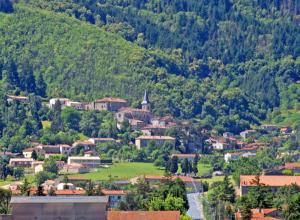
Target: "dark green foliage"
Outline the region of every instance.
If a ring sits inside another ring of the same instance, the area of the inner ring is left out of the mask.
[[[55,174],[58,174],[58,167],[55,160],[51,157],[48,159],[46,159],[43,165],[44,171]]]
[[[53,107],[53,117],[51,125],[51,131],[54,133],[56,133],[60,131],[63,131],[63,122],[61,116],[61,105],[60,101],[56,101]]]
[[[14,11],[13,4],[11,0],[0,0],[0,12],[11,13]]]
[[[46,82],[45,82],[42,74],[39,74],[36,82],[36,94],[42,97],[46,97],[47,86]]]
[[[4,214],[9,214],[10,212],[11,207],[10,206],[10,202],[12,194],[12,192],[11,191],[6,189],[0,188],[0,214],[6,215]]]

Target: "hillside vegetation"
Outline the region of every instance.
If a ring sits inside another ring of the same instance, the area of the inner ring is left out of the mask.
[[[157,115],[168,114],[187,119],[195,118],[207,127],[214,127],[220,131],[228,130],[236,133],[262,121],[273,120],[271,111],[299,110],[300,89],[298,82],[300,78],[300,59],[298,58],[300,49],[299,6],[295,1],[241,1],[217,0],[213,1],[183,0],[170,1],[164,0],[146,0],[142,1],[128,0],[115,1],[109,0],[92,0],[88,1],[72,0],[32,0],[14,4],[14,13],[0,14],[0,62],[3,88],[12,92],[38,93],[36,89],[32,89],[33,85],[17,85],[10,81],[9,72],[17,72],[21,81],[27,82],[34,77],[36,82],[42,74],[47,84],[47,97],[64,96],[79,100],[90,100],[107,95],[129,98],[133,106],[138,106],[144,89],[149,89],[154,111]],[[16,71],[12,71],[11,62],[16,64]],[[31,71],[34,76],[28,77]]]

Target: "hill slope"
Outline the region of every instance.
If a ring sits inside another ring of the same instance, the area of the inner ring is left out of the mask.
[[[140,5],[135,7],[138,13],[144,15],[136,18],[137,26],[132,29],[126,20],[120,19],[114,9],[122,10],[126,14],[121,18],[125,18],[137,12],[129,8],[131,2],[121,6],[109,1],[103,5],[98,5],[99,10],[93,9],[97,1],[84,2],[67,0],[63,1],[51,0],[43,1],[31,0],[29,4],[20,3],[15,5],[15,12],[10,14],[0,13],[0,65],[8,66],[11,61],[17,62],[19,75],[26,75],[26,66],[32,66],[36,77],[41,72],[48,85],[47,96],[65,96],[82,100],[90,100],[107,95],[118,96],[130,99],[134,105],[138,105],[144,89],[149,89],[151,93],[151,100],[156,114],[165,114],[169,113],[177,117],[201,120],[203,125],[216,128],[221,131],[225,129],[233,132],[238,132],[266,119],[269,112],[278,107],[285,109],[298,108],[300,89],[297,82],[300,78],[300,61],[295,54],[283,53],[276,59],[256,56],[249,60],[242,62],[233,62],[233,58],[225,54],[233,63],[224,64],[221,60],[210,58],[208,53],[203,53],[203,59],[189,59],[188,52],[192,58],[194,50],[201,53],[202,49],[196,48],[200,45],[181,28],[177,30],[170,28],[165,35],[161,35],[165,42],[171,42],[176,39],[188,40],[188,48],[181,43],[177,45],[173,44],[168,48],[149,41],[148,37],[158,38],[145,30],[145,39],[135,30],[150,19],[154,19],[159,25],[163,21],[163,17],[158,18],[150,3]],[[172,7],[167,5],[161,5],[164,11],[158,12],[174,20],[181,12],[185,15],[192,13],[185,9],[172,12]],[[222,42],[212,38],[210,42],[217,42],[228,48],[227,41]],[[197,19],[201,24],[201,16],[207,20],[210,16],[198,14]],[[231,17],[217,17],[220,24]],[[98,24],[105,21],[97,17],[97,13],[105,17],[106,24]],[[166,51],[148,49],[152,46],[159,47]],[[219,49],[214,45],[210,45],[209,50],[214,51]],[[252,49],[246,45],[243,50]],[[207,5],[203,2],[195,5]],[[227,36],[225,31],[221,37]],[[137,39],[129,37],[137,35]],[[211,5],[217,8],[221,5]],[[158,25],[157,30],[162,30]],[[7,72],[3,71],[4,77]],[[237,54],[233,49],[232,53]]]

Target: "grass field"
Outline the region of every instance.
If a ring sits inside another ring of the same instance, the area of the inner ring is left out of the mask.
[[[162,175],[164,174],[164,170],[156,167],[151,163],[141,163],[135,162],[131,163],[127,162],[123,162],[121,163],[117,163],[113,164],[110,168],[101,168],[99,169],[95,172],[83,174],[70,175],[73,177],[83,177],[89,179],[93,181],[106,181],[110,179],[115,180],[127,180],[134,177],[142,175]]]
[[[203,182],[208,182],[209,184],[210,185],[215,182],[222,181],[224,180],[224,176],[214,176],[214,177],[206,179],[202,179]],[[232,176],[229,176],[231,182],[235,187],[235,184],[232,178]]]
[[[207,173],[209,173],[209,171],[213,168],[208,164],[199,163],[198,166],[198,175],[201,176]]]
[[[52,127],[51,126],[51,121],[42,121],[43,130],[44,129]]]

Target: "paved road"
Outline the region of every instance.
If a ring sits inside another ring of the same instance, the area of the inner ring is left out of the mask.
[[[189,209],[187,213],[193,220],[204,220],[202,212],[202,205],[200,201],[200,193],[188,193],[187,196],[189,205]]]
[[[205,220],[203,213],[203,209],[202,204],[200,200],[201,194],[201,189],[199,188],[203,188],[198,186],[200,185],[196,185],[194,181],[193,180],[193,185],[194,189],[193,192],[187,193],[187,196],[189,205],[189,209],[187,213],[193,220]]]

